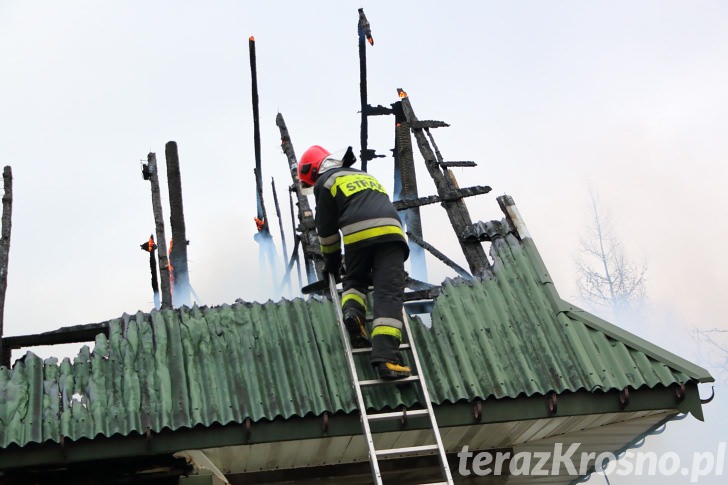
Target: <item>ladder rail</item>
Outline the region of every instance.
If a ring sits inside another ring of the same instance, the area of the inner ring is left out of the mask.
[[[329,274],[329,287],[340,332],[341,339],[345,350],[349,371],[360,412],[360,418],[367,445],[374,483],[378,485],[383,485],[378,458],[378,453],[384,456],[388,455],[386,451],[377,452],[374,441],[363,395],[362,386],[366,386],[379,384],[379,380],[369,381],[360,381],[358,375],[349,336],[344,323],[343,314],[334,276]],[[417,374],[405,379],[394,381],[389,381],[385,383],[392,383],[408,381],[418,381],[421,388],[421,393],[435,441],[435,445],[427,445],[419,447],[409,447],[414,450],[423,449],[436,450],[441,466],[441,471],[445,482],[437,482],[452,485],[453,481],[446,453],[435,415],[427,386],[409,322],[409,318],[404,307],[402,311],[403,325],[409,340],[409,344],[402,344],[399,348],[408,348],[411,352]]]
[[[332,301],[337,318],[343,345],[344,345],[349,371],[360,412],[360,419],[364,432],[367,445],[375,485],[383,485],[377,456],[370,425],[366,412],[366,407],[361,389],[348,333],[344,324],[343,314],[337,289],[334,275],[329,274],[329,284]]]
[[[442,471],[445,479],[448,484],[454,484],[444,446],[435,415],[426,381],[420,361],[416,346],[414,341],[414,337],[409,324],[409,318],[403,307],[403,323],[409,339],[410,349],[420,380],[420,385],[424,403],[428,412],[432,430],[437,445],[439,458],[442,466]]]

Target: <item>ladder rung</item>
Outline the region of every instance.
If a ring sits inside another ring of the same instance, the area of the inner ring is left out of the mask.
[[[408,411],[410,410],[392,412],[380,413],[375,414],[367,415],[367,419],[371,421],[377,421],[394,420],[404,418],[416,417],[429,415],[428,409],[420,409]]]
[[[438,445],[434,444],[435,445],[410,446],[412,447],[394,448],[390,449],[378,450],[375,452],[378,458],[380,457],[393,455],[404,454],[413,454],[421,452],[438,451],[439,449]]]
[[[412,375],[405,378],[388,380],[390,379],[378,379],[359,381],[359,385],[362,387],[367,386],[381,385],[388,384],[399,384],[408,382],[419,381],[421,378],[417,375]]]
[[[364,348],[356,348],[352,349],[352,353],[354,354],[358,354],[370,352],[372,351],[372,347],[366,347]],[[403,350],[411,348],[410,344],[402,344],[399,346],[399,350]]]

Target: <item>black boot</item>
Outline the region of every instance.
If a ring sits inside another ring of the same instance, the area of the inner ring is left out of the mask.
[[[361,348],[368,347],[370,344],[363,317],[362,317],[361,313],[351,308],[344,309],[344,322],[349,335],[352,348]]]
[[[400,340],[392,335],[380,335],[372,337],[372,345],[371,364],[377,371],[380,378],[389,380],[405,378],[411,376],[411,369],[403,363],[399,349]]]

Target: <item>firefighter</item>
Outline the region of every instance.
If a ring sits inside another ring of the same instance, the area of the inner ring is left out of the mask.
[[[303,187],[313,187],[316,203],[315,221],[322,253],[325,261],[324,272],[328,280],[328,273],[343,279],[342,308],[345,324],[354,346],[365,346],[371,341],[371,363],[382,379],[398,379],[410,376],[410,368],[403,364],[399,349],[402,338],[403,296],[405,280],[404,262],[410,254],[398,214],[381,183],[368,173],[349,167],[356,160],[350,147],[343,157],[336,156],[320,146],[311,146],[300,158],[298,169],[299,180]],[[367,335],[364,323],[367,309],[367,294],[369,285],[373,285],[373,322],[371,334]],[[345,250],[345,273],[341,275],[342,265],[341,234]]]

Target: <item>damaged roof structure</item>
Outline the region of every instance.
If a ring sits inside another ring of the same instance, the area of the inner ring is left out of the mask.
[[[109,334],[99,333],[93,353],[85,347],[73,361],[42,360],[31,353],[0,373],[0,468],[8,478],[24,475],[51,476],[78,463],[106,460],[134,460],[157,456],[161,460],[191,448],[202,451],[232,483],[272,483],[292,479],[334,477],[367,484],[369,477],[366,448],[359,426],[354,396],[347,375],[333,308],[328,300],[298,298],[262,304],[241,302],[212,308],[198,307],[137,313],[107,322]],[[498,198],[507,217],[484,224],[491,238],[492,275],[475,281],[454,280],[445,283],[434,301],[429,328],[416,319],[412,327],[417,344],[428,353],[423,365],[445,445],[457,470],[456,453],[467,445],[470,450],[506,449],[516,452],[552,449],[555,443],[581,443],[580,452],[615,452],[629,448],[652,431],[684,412],[703,419],[697,384],[713,380],[706,371],[560,299],[534,243],[509,196]],[[413,392],[408,387],[379,389],[368,400],[374,411],[413,405]],[[381,423],[387,439],[398,446],[416,445],[420,438],[416,418],[404,423]],[[382,468],[385,475],[413,484],[432,462],[417,457],[408,467]],[[577,478],[564,468],[549,481],[568,484]],[[529,476],[500,476],[493,483],[528,483]],[[186,471],[182,460],[161,469],[181,475]],[[582,476],[594,466],[592,460],[577,463]],[[363,361],[360,371],[370,372]]]
[[[315,297],[255,303],[239,300],[231,305],[166,308],[34,336],[34,342],[58,342],[70,335],[96,340],[93,350],[85,346],[73,360],[41,359],[30,352],[0,372],[0,483],[54,483],[71,478],[85,483],[146,481],[187,484],[248,483],[371,483],[367,451],[331,300]],[[451,266],[458,276],[437,285],[411,279],[407,296],[414,339],[424,355],[421,372],[427,383],[452,470],[459,470],[461,449],[502,451],[511,457],[520,452],[551,451],[579,444],[572,468],[548,459],[548,477],[517,473],[505,465],[503,473],[484,476],[455,473],[457,483],[574,483],[594,472],[597,454],[627,450],[670,421],[688,414],[703,420],[698,384],[714,381],[704,369],[562,300],[511,196],[497,197],[501,219],[473,223],[462,198],[489,193],[489,186],[459,187],[449,168],[474,162],[445,162],[429,130],[446,123],[418,120],[403,89],[391,109],[367,105],[365,76],[362,85],[362,167],[377,156],[366,144],[367,116],[395,115],[395,163],[402,190],[396,207],[403,212],[410,240]],[[446,211],[469,267],[464,269],[423,240],[417,207],[439,202]],[[320,272],[320,254],[311,222],[311,211],[295,182],[295,156],[287,129],[280,114],[277,121],[299,201],[299,222],[296,246],[303,250],[309,284]],[[419,483],[438,465],[434,457],[425,455],[380,462],[385,481]],[[425,426],[414,418],[371,424],[390,448],[421,445]],[[367,393],[368,408],[376,411],[418,408],[417,395],[409,385],[377,388]],[[411,138],[413,136],[438,192],[435,196],[417,196]],[[360,59],[372,31],[359,9]],[[364,357],[358,355],[359,375],[374,376]],[[3,348],[19,348],[20,337],[5,337]]]

